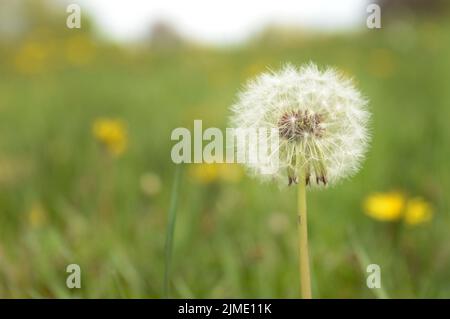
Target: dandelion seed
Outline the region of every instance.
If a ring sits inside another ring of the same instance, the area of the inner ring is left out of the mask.
[[[161,181],[160,177],[156,174],[152,172],[148,172],[148,173],[143,174],[140,179],[140,187],[143,193],[151,197],[157,195],[161,190]]]

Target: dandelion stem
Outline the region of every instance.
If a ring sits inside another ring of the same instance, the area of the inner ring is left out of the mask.
[[[310,268],[308,244],[307,223],[307,215],[306,192],[306,179],[303,173],[301,177],[300,175],[298,190],[298,229],[299,251],[299,261],[300,283],[300,294],[303,299],[312,299],[311,289]]]

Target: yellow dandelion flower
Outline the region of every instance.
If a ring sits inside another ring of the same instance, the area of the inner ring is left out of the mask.
[[[47,219],[47,214],[44,208],[38,203],[34,203],[31,207],[30,211],[28,213],[28,221],[32,228],[38,228],[45,224]]]
[[[404,218],[405,223],[412,226],[427,222],[427,221],[431,220],[432,216],[432,208],[430,204],[420,197],[416,197],[411,199],[407,202]]]
[[[126,149],[128,141],[127,136],[126,128],[124,123],[120,120],[112,119],[108,119],[102,118],[94,121],[92,129],[92,132],[97,141],[110,153],[115,156],[121,155]]]
[[[91,40],[87,36],[81,35],[75,35],[68,39],[66,45],[65,51],[67,61],[71,64],[76,66],[80,66],[85,65],[92,61],[95,52],[95,48]]]
[[[368,63],[369,72],[373,75],[380,78],[387,78],[391,76],[396,70],[396,66],[395,57],[391,51],[386,49],[377,49],[372,51],[368,58],[369,64]]]
[[[238,165],[232,164],[218,164],[218,171],[220,179],[226,182],[235,183],[239,182],[242,178],[243,176],[243,172],[242,168]]]
[[[242,168],[237,165],[221,163],[203,163],[189,166],[189,174],[193,180],[201,184],[208,184],[220,181],[231,183],[236,183],[240,181],[243,176]]]
[[[209,184],[214,182],[218,180],[219,176],[218,164],[210,164],[202,163],[200,164],[196,164],[189,166],[189,174],[193,180],[201,184]]]
[[[38,42],[27,42],[19,50],[14,58],[14,63],[16,68],[20,73],[27,74],[35,74],[43,71],[45,67],[48,60],[49,54],[47,47],[45,45]]]
[[[370,196],[365,200],[364,205],[365,213],[374,219],[381,221],[394,221],[400,219],[402,215],[405,203],[405,200],[403,194],[396,192],[391,192],[389,193],[377,193]]]

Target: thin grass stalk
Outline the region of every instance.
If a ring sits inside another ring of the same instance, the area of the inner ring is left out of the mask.
[[[174,179],[171,196],[170,205],[168,213],[168,226],[166,235],[165,252],[165,262],[164,285],[164,294],[165,298],[169,298],[170,294],[170,275],[171,267],[173,244],[175,229],[176,220],[179,195],[179,188],[181,176],[181,165],[177,165],[175,172]]]

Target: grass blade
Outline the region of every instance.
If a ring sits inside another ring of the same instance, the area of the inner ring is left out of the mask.
[[[177,207],[178,205],[179,189],[181,174],[181,165],[177,165],[176,167],[170,203],[168,214],[168,226],[166,235],[165,254],[165,263],[164,286],[164,294],[165,298],[169,298],[170,273],[172,252],[173,248],[173,243],[175,228]]]
[[[359,243],[354,233],[354,230],[349,229],[348,234],[349,232],[349,237],[359,264],[362,273],[365,274],[367,265],[371,264],[370,258],[369,257],[366,251]],[[378,299],[390,299],[389,296],[383,287],[379,287],[381,288],[370,289]]]

